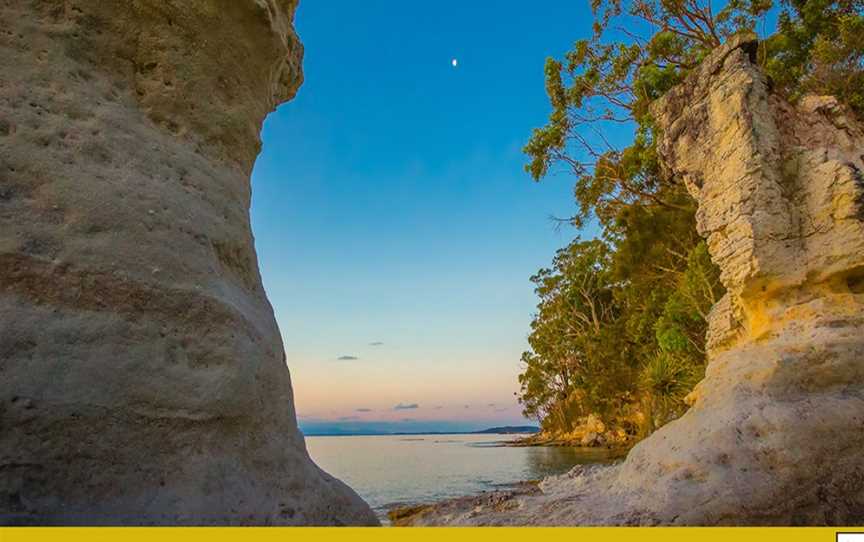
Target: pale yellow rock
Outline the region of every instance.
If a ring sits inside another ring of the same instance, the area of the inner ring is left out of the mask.
[[[634,447],[622,464],[612,467],[577,468],[567,475],[543,481],[540,494],[478,499],[469,513],[457,500],[424,511],[414,524],[518,524],[851,525],[864,523],[864,210],[864,131],[861,123],[831,97],[810,97],[793,106],[771,94],[768,81],[752,60],[757,46],[753,36],[738,36],[708,57],[698,71],[653,107],[653,114],[663,133],[658,149],[666,171],[684,181],[699,204],[697,220],[728,293],[710,313],[708,374],[690,396],[691,410]]]
[[[0,0],[0,524],[377,524],[368,506],[349,488],[317,468],[309,458],[296,424],[290,379],[277,326],[261,284],[249,222],[250,172],[260,146],[258,132],[265,115],[294,94],[301,82],[302,47],[291,26],[296,0]]]

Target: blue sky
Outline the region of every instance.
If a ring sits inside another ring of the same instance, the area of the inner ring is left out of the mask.
[[[515,397],[519,362],[536,302],[529,278],[577,233],[571,229],[556,230],[550,215],[567,216],[573,212],[572,179],[562,175],[535,184],[522,169],[526,159],[520,151],[534,127],[543,125],[549,110],[542,77],[545,57],[563,55],[576,39],[589,35],[591,20],[587,3],[561,0],[531,4],[516,1],[434,2],[305,0],[297,11],[296,26],[305,47],[305,82],[295,100],[282,106],[266,120],[263,135],[264,147],[253,174],[253,227],[265,285],[282,331],[301,424],[399,424],[399,428],[471,427],[504,423],[523,423]],[[418,405],[406,414],[398,405]]]

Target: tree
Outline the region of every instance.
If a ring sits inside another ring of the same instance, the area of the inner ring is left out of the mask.
[[[807,93],[833,95],[848,105],[859,115],[864,114],[864,2],[860,0],[787,0],[778,21],[778,32],[764,42],[763,59],[765,67],[777,90],[793,100]]]
[[[546,89],[552,108],[547,125],[535,130],[524,150],[531,160],[525,168],[536,181],[544,178],[553,166],[560,166],[576,177],[575,194],[578,212],[571,218],[575,226],[582,226],[592,215],[605,225],[621,208],[636,203],[652,203],[672,208],[680,207],[675,200],[660,195],[666,186],[678,181],[659,176],[654,145],[654,130],[648,108],[649,104],[681,81],[721,41],[736,32],[753,29],[757,21],[771,6],[770,0],[732,0],[716,15],[712,10],[711,3],[698,0],[635,0],[625,5],[621,0],[592,0],[595,21],[593,37],[579,40],[563,60],[546,59]],[[632,145],[622,149],[611,143],[605,132],[623,124],[636,126]],[[631,28],[645,28],[645,36],[634,32]]]

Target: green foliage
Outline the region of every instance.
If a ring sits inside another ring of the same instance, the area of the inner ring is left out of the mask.
[[[521,392],[520,396],[526,415],[543,420],[553,419],[558,428],[571,429],[580,417],[594,411],[607,411],[620,399],[617,395],[621,381],[635,380],[636,372],[625,364],[607,364],[610,352],[619,342],[614,329],[617,308],[613,297],[616,288],[611,272],[611,255],[609,246],[601,240],[577,241],[557,253],[552,269],[543,269],[532,277],[540,300],[537,317],[533,321],[529,342],[532,350],[523,354],[524,371],[520,376]]]
[[[644,393],[647,428],[649,432],[654,428],[660,426],[681,414],[686,408],[684,401],[686,396],[703,376],[704,369],[693,364],[691,360],[662,350],[648,362],[642,371],[640,383]]]
[[[685,368],[688,378],[679,380],[690,387],[702,373],[704,361],[703,339],[707,312],[722,292],[717,272],[693,226],[693,209],[684,207],[683,195],[663,195],[674,201],[681,200],[682,210],[653,204],[634,205],[624,209],[607,231],[606,240],[576,241],[558,252],[551,268],[542,270],[532,277],[540,300],[529,338],[530,351],[523,353],[524,372],[520,375],[520,398],[526,416],[540,420],[546,430],[572,431],[588,414],[596,414],[610,422],[624,420],[635,410],[658,413],[647,417],[648,431],[658,421],[680,413],[681,397],[667,396],[671,386],[659,387],[657,377],[646,386],[646,368],[668,359]]]
[[[703,240],[697,244],[688,255],[686,268],[677,278],[676,288],[667,299],[662,313],[654,325],[658,345],[662,352],[688,356],[694,359],[694,363],[704,355],[704,326],[709,311],[719,298],[722,292],[716,267],[710,260],[706,244]]]
[[[864,12],[864,0],[786,0],[778,24],[778,31],[763,43],[762,58],[766,70],[778,90],[793,100],[807,93],[833,95],[850,106],[859,115],[864,114]]]
[[[575,195],[577,210],[571,221],[581,227],[592,215],[605,225],[624,207],[646,201],[669,207],[676,205],[659,195],[664,186],[676,181],[658,176],[653,131],[648,105],[681,81],[721,41],[735,32],[755,27],[757,19],[771,6],[768,0],[737,0],[729,2],[717,15],[713,14],[710,4],[696,0],[634,0],[625,4],[620,0],[593,0],[592,5],[596,19],[594,36],[578,41],[562,60],[548,59],[545,66],[546,88],[552,109],[547,126],[536,129],[524,150],[531,160],[525,168],[536,181],[545,176],[556,166],[562,166],[576,178]],[[625,123],[636,123],[634,144],[624,149],[613,147],[603,133]],[[627,28],[647,25],[657,30],[647,37],[638,36]],[[608,42],[604,37],[612,31],[618,39]]]

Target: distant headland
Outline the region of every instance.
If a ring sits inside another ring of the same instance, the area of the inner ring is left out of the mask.
[[[480,430],[470,431],[445,430],[439,431],[391,431],[383,430],[340,428],[336,427],[324,428],[317,428],[313,427],[301,429],[305,436],[309,437],[314,436],[386,436],[390,435],[394,436],[407,435],[457,435],[480,434],[534,434],[539,432],[539,427],[531,425],[526,425],[522,426],[504,426],[492,427]]]

